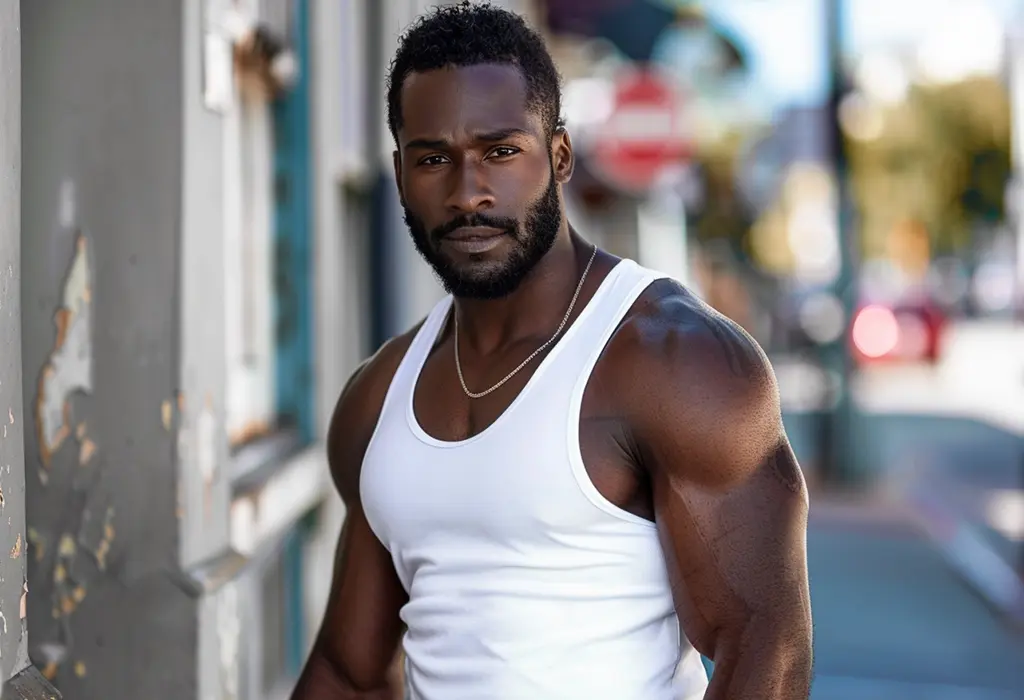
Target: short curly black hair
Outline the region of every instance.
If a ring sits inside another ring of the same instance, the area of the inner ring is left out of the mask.
[[[448,67],[459,67],[483,64],[509,64],[519,67],[527,83],[527,107],[539,111],[550,137],[561,124],[561,80],[553,60],[540,35],[519,15],[487,3],[473,3],[466,0],[457,4],[434,8],[431,12],[420,17],[403,35],[389,69],[387,79],[387,118],[390,131],[397,144],[397,134],[402,125],[401,92],[405,80],[411,73],[428,71]]]

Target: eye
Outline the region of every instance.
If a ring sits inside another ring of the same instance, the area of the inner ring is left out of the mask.
[[[507,146],[497,146],[490,152],[490,156],[494,158],[503,159],[508,158],[519,153],[521,149]]]
[[[436,166],[444,164],[447,160],[447,156],[440,155],[434,154],[436,155],[431,155],[424,158],[419,161],[419,165],[430,166]]]

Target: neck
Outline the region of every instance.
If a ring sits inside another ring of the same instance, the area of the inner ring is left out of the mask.
[[[575,293],[583,267],[591,251],[590,246],[567,226],[559,235],[553,247],[527,276],[513,293],[500,299],[486,300],[455,298],[455,312],[458,316],[461,347],[470,347],[478,354],[487,355],[525,338],[547,335],[555,331]]]

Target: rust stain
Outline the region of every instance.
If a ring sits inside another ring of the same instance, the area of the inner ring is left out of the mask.
[[[54,314],[54,322],[56,326],[57,332],[53,350],[57,350],[61,349],[66,341],[68,328],[69,328],[71,317],[71,311],[66,308],[61,308]]]
[[[57,674],[59,667],[56,662],[51,661],[46,664],[41,670],[42,675],[48,680],[50,681],[54,680]]]
[[[106,569],[107,559],[111,546],[116,534],[115,529],[112,523],[114,513],[113,508],[108,508],[103,529],[103,536],[94,553],[97,564],[101,571]]]
[[[254,420],[231,432],[229,436],[229,445],[232,447],[237,447],[258,438],[266,436],[273,432],[273,427],[269,422],[262,420]]]
[[[18,533],[15,543],[11,550],[10,555],[12,559],[17,559],[21,556],[22,546],[22,538],[20,533]]]
[[[82,678],[86,675],[86,665],[81,661],[77,661],[74,666],[74,672],[77,677]]]
[[[79,453],[79,464],[84,467],[91,459],[95,453],[96,449],[96,445],[90,438],[85,438],[81,443]]]
[[[70,615],[77,608],[77,604],[72,597],[63,594],[60,599],[60,611],[65,616]]]

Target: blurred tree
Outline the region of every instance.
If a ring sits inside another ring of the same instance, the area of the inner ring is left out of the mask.
[[[725,240],[736,254],[741,254],[749,249],[746,239],[753,220],[753,213],[743,200],[737,187],[736,171],[741,147],[745,138],[749,138],[749,134],[731,133],[713,141],[703,143],[695,157],[693,163],[702,180],[703,202],[697,210],[689,212],[691,231],[699,242]]]
[[[950,84],[912,87],[903,103],[890,107],[873,106],[881,125],[870,137],[848,140],[854,196],[860,216],[865,256],[885,255],[889,236],[907,221],[921,222],[929,234],[935,253],[962,254],[971,243],[971,231],[979,224],[1001,222],[1005,215],[1005,187],[1010,174],[1010,109],[1006,88],[995,78],[980,77]]]

